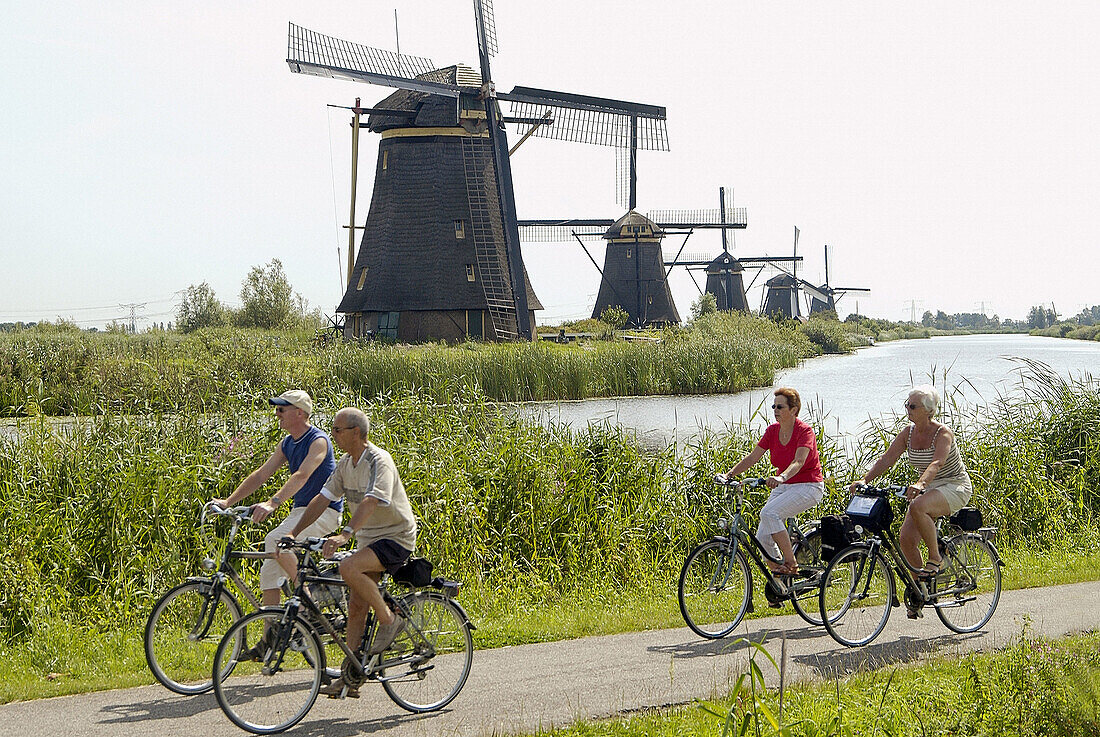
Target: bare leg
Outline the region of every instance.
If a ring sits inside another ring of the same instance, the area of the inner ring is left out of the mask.
[[[772,539],[779,547],[785,566],[789,568],[794,567],[798,567],[789,535],[785,529],[771,535]]]
[[[924,565],[919,545],[922,540],[929,552],[929,558],[934,561],[939,560],[935,520],[950,513],[950,506],[941,492],[937,490],[930,490],[924,492],[911,502],[902,525],[899,537],[899,545],[908,563],[915,568],[920,568]]]
[[[363,548],[340,562],[341,575],[348,586],[352,595],[349,605],[348,636],[348,646],[354,650],[360,643],[363,632],[367,608],[373,610],[380,626],[390,624],[394,621],[394,614],[385,603],[378,586],[378,582],[384,570],[374,551],[369,548]]]

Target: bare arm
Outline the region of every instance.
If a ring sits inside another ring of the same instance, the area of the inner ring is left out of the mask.
[[[212,501],[226,508],[233,506],[239,501],[249,496],[269,480],[286,461],[286,457],[278,446],[264,464],[243,480],[230,496],[225,499],[213,499]]]
[[[765,450],[757,444],[750,453],[746,456],[731,469],[727,473],[727,477],[734,477],[739,475],[749,468],[756,464],[764,456]]]
[[[298,522],[292,531],[290,536],[295,538],[305,529],[314,523],[321,515],[332,501],[323,494],[319,492],[307,506]]]
[[[365,524],[379,503],[379,499],[368,496],[359,504],[348,525],[339,533],[328,538],[325,543],[322,552],[325,557],[331,557],[336,550],[346,544],[350,539],[353,533],[348,531],[349,526],[352,531],[361,529]]]
[[[774,488],[783,483],[787,483],[792,478],[802,469],[809,455],[810,448],[803,446],[797,448],[791,464],[779,474],[774,475],[767,480],[767,484],[769,488]]]
[[[852,492],[857,483],[870,484],[873,480],[887,471],[897,462],[906,448],[911,426],[902,430],[894,439],[884,454],[876,461],[859,482],[853,483],[849,488]]]
[[[328,444],[325,438],[317,438],[311,443],[309,453],[300,466],[287,480],[281,488],[268,501],[255,505],[253,509],[253,520],[257,522],[263,522],[282,502],[291,497],[303,487],[313,473],[324,461],[328,452]]]

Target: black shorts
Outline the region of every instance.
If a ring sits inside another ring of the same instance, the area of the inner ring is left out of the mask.
[[[386,572],[393,574],[407,562],[413,552],[388,539],[381,539],[370,543],[366,547],[370,548],[376,555]]]

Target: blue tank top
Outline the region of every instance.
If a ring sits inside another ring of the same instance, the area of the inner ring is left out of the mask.
[[[335,469],[335,462],[332,443],[328,435],[317,427],[312,426],[298,439],[288,436],[281,442],[281,450],[287,459],[291,473],[296,472],[307,457],[312,443],[319,438],[324,438],[327,448],[326,457],[319,467],[313,472],[304,485],[293,497],[293,508],[307,506],[320,491]],[[343,498],[330,503],[329,507],[343,513]]]

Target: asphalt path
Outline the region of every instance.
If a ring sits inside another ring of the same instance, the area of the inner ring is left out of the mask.
[[[417,716],[401,711],[376,684],[364,685],[361,699],[339,701],[321,697],[303,721],[284,734],[317,737],[349,737],[362,734],[409,735],[497,735],[532,732],[585,719],[615,716],[727,693],[747,664],[747,649],[732,642],[739,637],[763,639],[778,662],[784,632],[787,646],[787,682],[832,678],[834,674],[920,660],[933,655],[955,655],[1004,647],[1020,635],[1028,619],[1031,634],[1052,637],[1100,628],[1100,582],[1004,592],[997,612],[983,631],[965,636],[950,633],[931,610],[921,620],[907,620],[902,609],[894,609],[883,635],[868,647],[851,649],[836,644],[821,627],[811,627],[794,615],[764,618],[742,624],[734,634],[722,641],[703,641],[686,628],[641,632],[479,651],[475,653],[473,671],[461,695],[441,712]],[[0,734],[23,737],[62,736],[199,735],[206,737],[247,734],[228,722],[211,694],[193,697],[176,696],[158,685],[0,705]],[[779,678],[764,664],[774,686]]]

